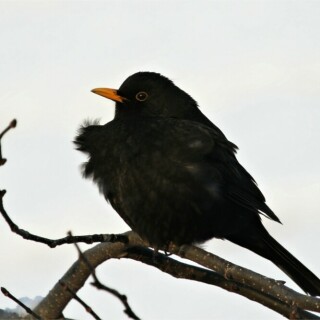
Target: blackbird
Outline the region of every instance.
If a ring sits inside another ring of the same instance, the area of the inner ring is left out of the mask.
[[[89,160],[83,166],[84,177],[93,179],[106,199],[131,228],[156,248],[165,248],[171,243],[179,245],[200,243],[213,238],[225,239],[246,248],[271,261],[281,269],[307,293],[314,296],[320,295],[320,280],[270,235],[261,222],[261,214],[275,221],[281,222],[265,202],[265,198],[252,177],[237,160],[235,154],[238,147],[228,140],[219,128],[212,123],[199,109],[196,101],[167,78],[158,73],[148,72],[138,72],[127,78],[118,90],[100,88],[91,91],[116,102],[115,115],[113,120],[104,125],[94,122],[87,122],[80,129],[75,141],[77,148],[89,155]]]

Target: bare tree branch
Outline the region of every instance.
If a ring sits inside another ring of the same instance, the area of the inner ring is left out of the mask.
[[[301,294],[285,286],[284,285],[284,281],[275,280],[261,275],[255,272],[240,266],[238,266],[198,247],[185,245],[181,247],[175,246],[170,246],[170,251],[182,257],[195,262],[205,267],[224,275],[228,278],[251,287],[258,291],[277,297],[282,301],[286,303],[296,304],[298,307],[312,311],[320,312],[320,299],[313,297]]]
[[[108,234],[100,234],[77,236],[68,236],[63,238],[57,239],[50,239],[33,234],[25,230],[18,227],[12,220],[7,213],[4,207],[3,202],[3,198],[6,193],[6,190],[0,190],[0,212],[11,229],[11,231],[19,235],[25,239],[45,244],[52,248],[61,245],[66,244],[77,243],[81,242],[89,244],[100,242],[121,242],[125,243],[128,241],[127,238],[122,235]]]
[[[293,305],[290,305],[264,293],[258,291],[241,283],[231,280],[226,279],[224,276],[210,270],[190,265],[180,262],[162,254],[157,254],[156,261],[154,258],[154,252],[148,248],[142,247],[133,247],[128,249],[128,254],[123,258],[128,258],[136,260],[152,266],[177,278],[187,279],[217,286],[230,292],[241,295],[251,300],[259,303],[277,312],[290,319],[320,319],[317,316]]]
[[[226,279],[224,275],[225,271],[224,265],[220,266],[221,260],[227,262],[196,247],[191,246],[185,247],[181,247],[180,251],[183,250],[186,255],[198,258],[191,260],[196,262],[209,265],[213,268],[223,270],[222,274],[198,267],[193,266],[182,263],[159,253],[155,256],[153,251],[146,248],[147,244],[140,239],[135,233],[131,232],[125,233],[129,240],[128,244],[118,243],[102,243],[84,252],[84,255],[94,269],[104,261],[113,258],[129,258],[146,263],[174,276],[175,277],[188,279],[202,282],[217,286],[250,299],[264,305],[290,319],[320,319],[315,315],[304,310],[319,311],[318,306],[320,299],[302,295],[288,288],[278,281],[267,278],[254,272],[251,273],[251,281],[256,282],[260,282],[260,286],[251,286],[244,281],[247,278],[230,279]],[[62,292],[60,286],[55,285],[48,295],[39,305],[35,310],[39,314],[45,317],[53,317],[61,312],[72,298]],[[81,288],[91,273],[91,268],[80,257],[61,279],[76,292]],[[282,288],[280,291],[262,290],[263,285],[268,286],[271,282]],[[241,267],[234,265],[229,262],[227,266],[246,270],[245,274],[250,274],[250,271]],[[214,264],[218,262],[218,266]],[[280,292],[283,296],[279,296]]]

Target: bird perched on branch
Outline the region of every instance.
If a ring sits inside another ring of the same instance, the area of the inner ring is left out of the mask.
[[[158,73],[148,72],[138,72],[127,78],[118,90],[100,88],[91,91],[116,102],[115,118],[107,124],[89,123],[83,126],[75,140],[78,149],[88,154],[89,160],[84,166],[84,176],[96,182],[101,192],[128,225],[143,238],[156,248],[166,248],[171,242],[178,245],[200,243],[213,238],[225,239],[246,248],[271,261],[281,269],[299,285],[303,290],[311,295],[320,295],[320,280],[271,236],[262,224],[260,216],[262,214],[275,221],[281,222],[265,202],[265,199],[251,175],[238,162],[235,155],[237,147],[200,111],[195,100],[171,81]]]

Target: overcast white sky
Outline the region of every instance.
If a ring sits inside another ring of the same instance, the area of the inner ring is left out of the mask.
[[[269,231],[307,266],[320,277],[319,225],[320,221],[320,152],[319,148],[320,130],[320,1],[314,1],[96,1],[26,1],[0,1],[0,130],[14,117],[18,119],[18,127],[3,139],[3,154],[9,160],[0,170],[0,189],[6,189],[5,206],[16,223],[31,232],[54,238],[62,237],[70,229],[75,234],[108,233],[124,232],[128,228],[106,203],[92,183],[81,178],[78,167],[85,157],[73,149],[72,140],[81,122],[87,118],[99,118],[105,123],[113,118],[113,103],[89,92],[92,88],[105,86],[117,88],[128,75],[144,70],[161,72],[194,97],[205,114],[224,131],[228,138],[240,147],[239,159],[258,182],[270,205],[282,221],[283,225],[266,221]],[[130,303],[138,315],[146,319],[282,319],[278,315],[245,299],[213,287],[172,278],[152,268],[131,261],[111,261],[100,267],[97,273],[104,282],[128,295]],[[9,231],[8,226],[0,219],[0,242],[1,262],[0,284],[19,297],[45,295],[78,256],[72,246],[50,249],[40,244],[25,241]],[[208,250],[234,262],[271,277],[292,281],[269,262],[232,244],[214,239],[205,245]],[[125,319],[120,303],[107,295],[96,291],[88,284],[79,293],[102,318]],[[81,319],[91,318],[73,301],[65,311],[66,316]],[[0,295],[0,308],[12,306],[9,300]]]

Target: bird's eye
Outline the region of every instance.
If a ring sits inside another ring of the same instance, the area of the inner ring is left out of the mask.
[[[137,93],[135,97],[136,97],[137,100],[143,102],[141,101],[145,101],[148,97],[148,94],[145,92],[140,92],[138,93]]]

